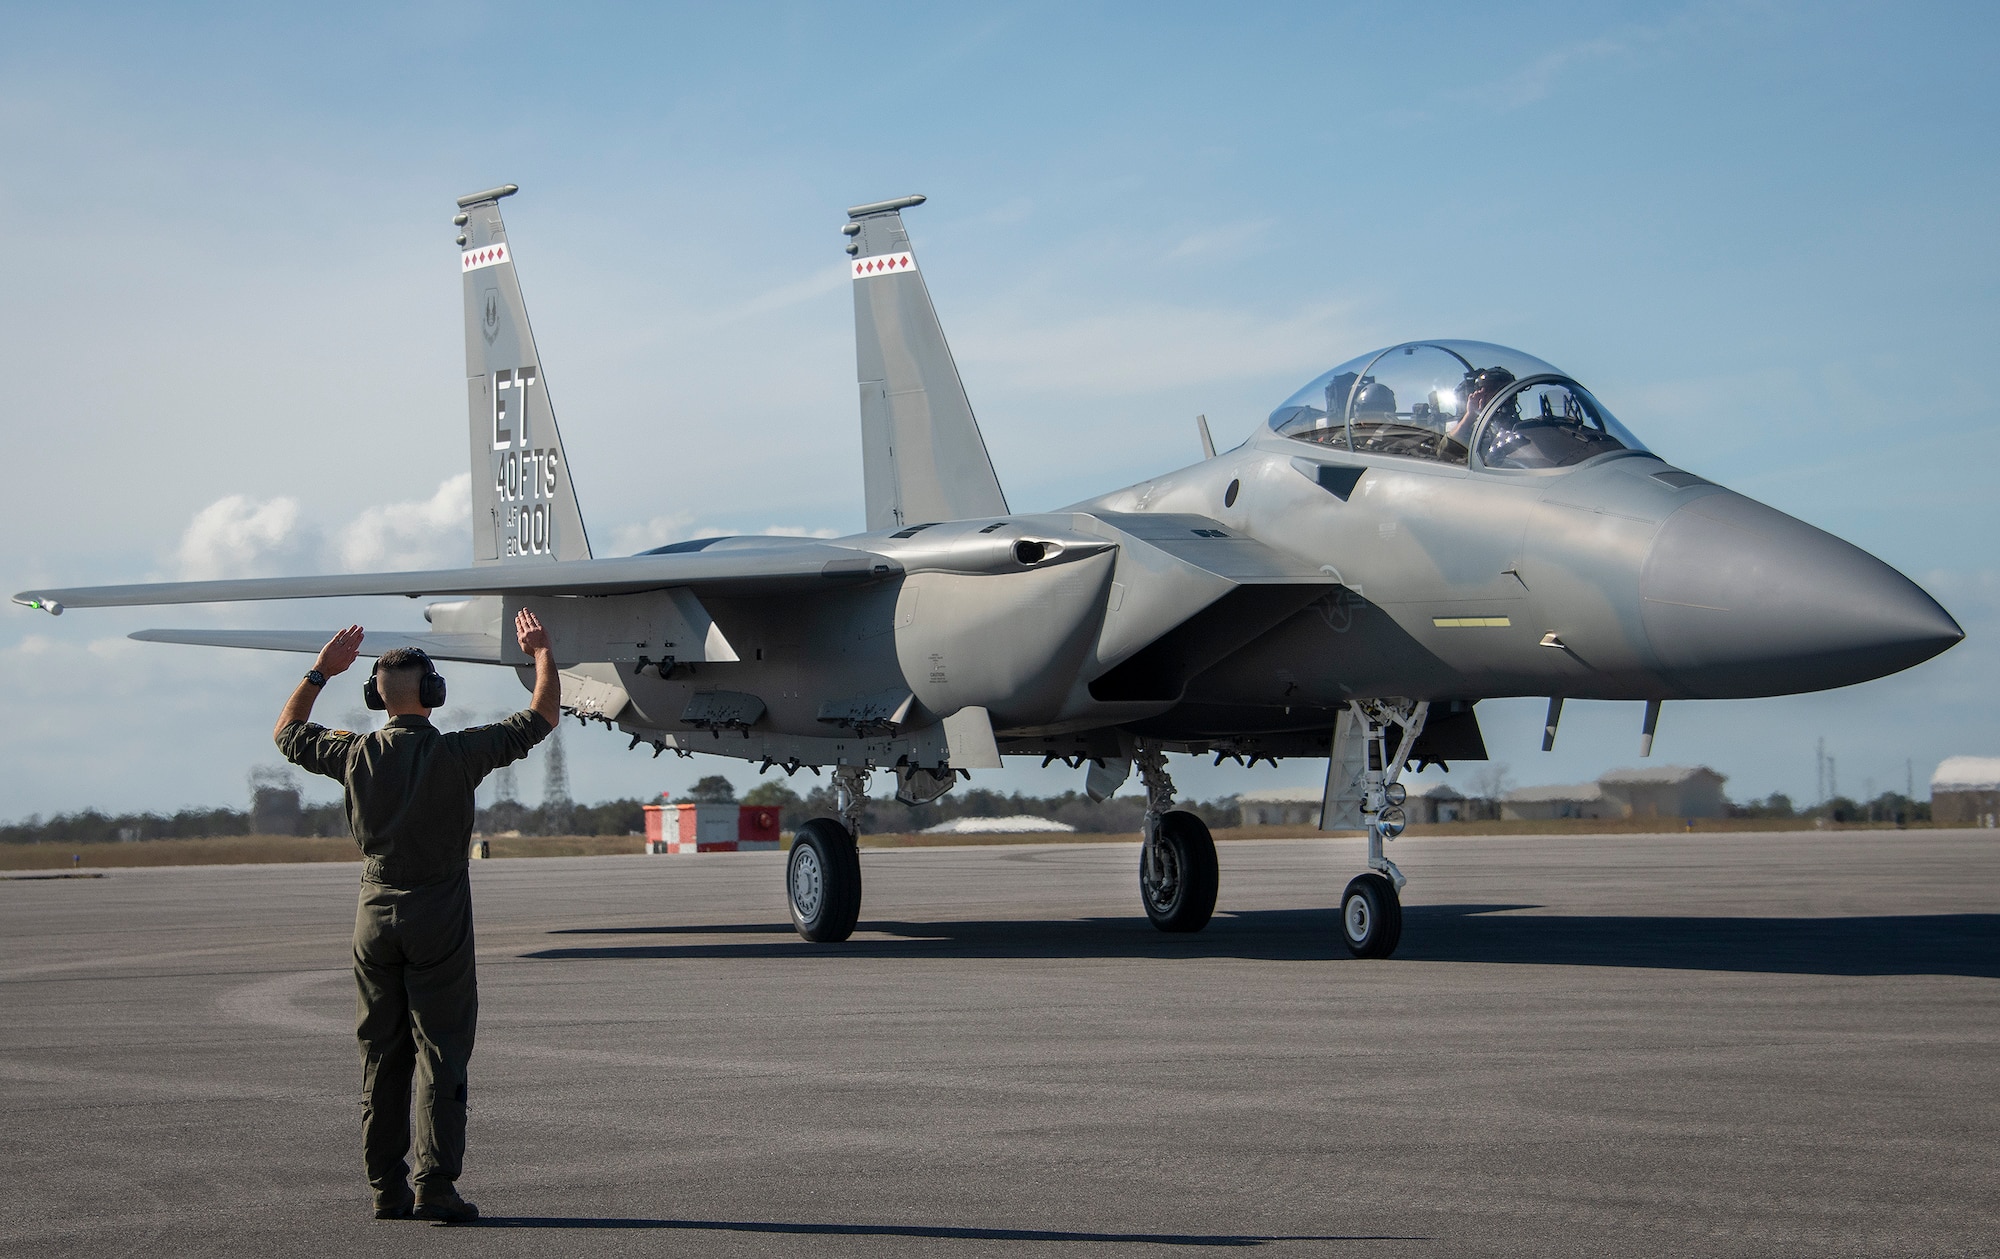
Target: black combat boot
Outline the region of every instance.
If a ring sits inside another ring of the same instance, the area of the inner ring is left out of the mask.
[[[414,1217],[450,1224],[474,1222],[479,1214],[476,1205],[462,1198],[454,1188],[447,1188],[441,1191],[429,1191],[417,1197],[414,1209]]]
[[[374,1219],[379,1220],[398,1220],[412,1218],[415,1196],[406,1184],[393,1189],[375,1191],[374,1196]]]

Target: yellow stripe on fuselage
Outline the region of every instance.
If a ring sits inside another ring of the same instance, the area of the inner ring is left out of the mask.
[[[1435,628],[1505,628],[1511,626],[1511,619],[1507,616],[1469,616],[1465,617],[1432,617]]]

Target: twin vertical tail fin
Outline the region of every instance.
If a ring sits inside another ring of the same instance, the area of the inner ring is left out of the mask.
[[[847,226],[854,294],[867,527],[871,532],[914,524],[1008,514],[1008,507],[901,220],[901,210],[923,203],[925,197],[913,196],[850,208]]]
[[[523,301],[498,201],[518,190],[513,184],[458,198],[464,293],[474,551],[475,563],[536,563],[591,558],[591,550]]]

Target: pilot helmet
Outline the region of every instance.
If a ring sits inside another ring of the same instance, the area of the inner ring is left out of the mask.
[[[1467,371],[1461,387],[1461,395],[1465,400],[1469,414],[1475,414],[1486,405],[1505,387],[1514,383],[1517,378],[1504,367],[1494,366],[1483,368],[1473,368]]]
[[[1355,414],[1393,415],[1396,410],[1396,401],[1393,391],[1386,385],[1367,377],[1362,380],[1361,385],[1354,397],[1352,409]]]

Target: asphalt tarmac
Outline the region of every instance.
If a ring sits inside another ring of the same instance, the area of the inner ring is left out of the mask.
[[[804,945],[784,918],[779,853],[475,862],[483,1010],[464,1191],[488,1216],[477,1228],[371,1222],[361,1170],[348,944],[358,866],[312,865],[118,870],[101,879],[0,880],[0,1143],[7,1172],[0,1249],[5,1255],[298,1254],[1098,1255],[1995,1254],[2000,1221],[2000,831],[1403,839],[1391,851],[1409,876],[1403,949],[1389,962],[1347,958],[1330,907],[1362,856],[1353,839],[1226,843],[1219,917],[1194,937],[1157,934],[1137,908],[1135,844],[865,851],[862,928],[846,946]]]

